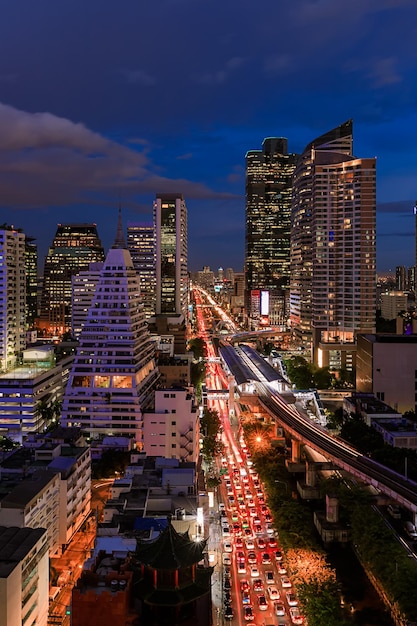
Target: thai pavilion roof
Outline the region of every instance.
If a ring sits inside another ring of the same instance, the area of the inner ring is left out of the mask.
[[[137,540],[136,556],[142,564],[157,570],[176,570],[196,564],[203,559],[203,553],[206,547],[207,540],[194,541],[190,539],[188,531],[181,533],[177,532],[169,521],[167,527],[160,533],[156,539],[151,541]]]

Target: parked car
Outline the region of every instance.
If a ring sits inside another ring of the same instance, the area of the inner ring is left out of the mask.
[[[223,553],[222,558],[222,562],[224,566],[231,566],[231,558],[230,554],[226,553]]]

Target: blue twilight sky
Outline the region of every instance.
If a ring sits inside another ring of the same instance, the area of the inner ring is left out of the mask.
[[[37,238],[41,255],[45,254],[59,222],[96,221],[105,248],[111,245],[115,232],[119,199],[122,205],[124,221],[150,221],[155,192],[183,191],[189,212],[189,266],[193,271],[205,265],[242,268],[244,252],[244,158],[247,150],[260,148],[265,136],[287,136],[290,151],[300,152],[312,139],[350,118],[354,120],[354,154],[359,157],[377,156],[377,267],[381,271],[415,264],[415,227],[412,209],[417,193],[417,0],[119,0],[18,0],[2,3],[0,27],[0,222],[12,223]]]

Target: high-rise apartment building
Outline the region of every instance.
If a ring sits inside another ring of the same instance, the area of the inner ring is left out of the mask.
[[[357,333],[375,332],[376,302],[376,160],[372,158],[357,158],[352,155],[352,122],[350,121],[323,135],[308,145],[301,156],[294,174],[291,243],[291,321],[302,342],[307,344],[311,341],[314,363],[336,369],[353,367]]]
[[[33,329],[38,315],[38,287],[37,264],[38,257],[37,246],[33,237],[26,237],[25,242],[25,260],[26,282],[26,329]]]
[[[99,239],[96,224],[59,224],[53,241],[45,260],[40,318],[40,326],[47,334],[60,335],[71,328],[71,319],[72,276],[83,270],[87,270],[90,263],[104,261],[104,250]]]
[[[150,224],[128,223],[127,232],[127,246],[132,258],[133,265],[138,274],[140,285],[141,298],[144,306],[145,316],[148,319],[155,315],[156,303],[156,247],[155,228],[154,224]]]
[[[181,315],[187,320],[188,294],[188,267],[187,210],[183,195],[175,193],[171,194],[157,194],[154,204],[154,215],[156,239],[156,315],[176,316]]]
[[[12,226],[0,228],[0,370],[5,372],[15,365],[17,358],[25,348],[26,314],[26,282],[25,259],[25,234]]]
[[[71,318],[71,324],[72,336],[78,339],[84,324],[87,319],[88,312],[91,305],[104,263],[102,261],[95,263],[90,263],[88,270],[80,272],[72,277],[72,295]]]
[[[115,244],[109,251],[100,275],[88,315],[81,332],[74,362],[64,397],[61,423],[65,426],[79,426],[95,438],[107,435],[129,436],[140,443],[142,438],[142,412],[153,401],[153,391],[159,374],[155,362],[155,346],[149,334],[141,301],[139,279],[133,265],[131,257],[122,238],[120,220]]]
[[[287,138],[271,137],[263,141],[262,150],[251,150],[246,155],[246,220],[245,243],[245,298],[247,315],[252,319],[254,324],[260,319],[261,311],[251,309],[261,302],[260,291],[273,292],[275,296],[273,300],[280,306],[282,321],[286,316],[286,305],[290,271],[290,226],[292,183],[292,177],[296,163],[297,155],[288,153]],[[280,313],[274,312],[274,318]]]
[[[407,289],[408,287],[408,281],[407,270],[405,266],[397,266],[396,269],[395,287],[397,291],[403,291]]]

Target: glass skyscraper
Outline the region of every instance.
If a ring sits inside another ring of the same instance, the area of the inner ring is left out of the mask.
[[[253,303],[259,302],[259,292],[264,290],[270,293],[269,301],[281,309],[282,323],[286,316],[286,307],[290,270],[290,224],[292,185],[292,178],[297,158],[297,154],[288,154],[287,139],[280,137],[270,137],[263,141],[262,150],[251,150],[246,153],[246,214],[245,237],[245,305],[248,316],[253,319],[259,317],[260,311],[253,310]]]
[[[47,334],[60,335],[71,328],[72,276],[83,270],[88,270],[90,263],[104,261],[105,257],[103,248],[98,235],[96,224],[59,224],[52,244],[45,259],[43,287],[39,327]]]

